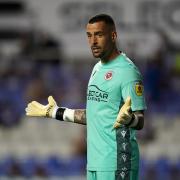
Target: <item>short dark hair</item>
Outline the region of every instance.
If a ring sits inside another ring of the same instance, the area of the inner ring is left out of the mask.
[[[104,14],[100,14],[96,15],[90,18],[88,22],[90,24],[91,24],[102,21],[106,23],[106,24],[111,26],[114,27],[115,27],[115,24],[113,19],[110,15]]]

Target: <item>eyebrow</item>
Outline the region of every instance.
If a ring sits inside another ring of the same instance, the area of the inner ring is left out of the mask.
[[[102,31],[98,31],[93,34],[97,35],[102,34],[104,33]]]
[[[93,33],[96,35],[103,34],[103,32],[102,31],[98,31]],[[89,35],[92,34],[90,32],[86,32],[88,36]]]

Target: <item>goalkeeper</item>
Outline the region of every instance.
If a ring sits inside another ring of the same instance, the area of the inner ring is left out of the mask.
[[[108,15],[102,14],[92,17],[88,22],[86,30],[88,40],[92,53],[95,58],[100,58],[100,60],[94,67],[87,88],[87,100],[86,109],[71,109],[58,106],[52,96],[49,96],[47,105],[43,105],[35,101],[30,102],[26,109],[27,116],[35,116],[55,118],[61,121],[65,121],[87,125],[87,180],[138,180],[139,160],[139,151],[136,136],[136,130],[139,130],[143,128],[144,120],[144,110],[146,109],[142,79],[142,77],[138,69],[130,59],[123,53],[119,51],[116,44],[117,36],[115,25],[113,19]]]

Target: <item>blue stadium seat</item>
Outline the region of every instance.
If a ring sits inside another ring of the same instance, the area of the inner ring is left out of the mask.
[[[140,162],[140,168],[139,166],[140,170],[139,168],[139,174],[140,180],[144,180],[146,176],[147,172],[147,167],[148,169],[147,164],[148,162],[145,158],[141,157]]]
[[[155,168],[157,175],[157,180],[170,180],[171,178],[170,179],[171,173],[171,165],[170,161],[166,158],[164,157],[162,157],[158,159],[155,163]]]
[[[10,155],[11,156],[8,156],[1,160],[0,165],[0,176],[8,176],[10,177],[21,176],[21,171],[20,167],[19,162],[17,159]]]
[[[86,157],[82,156],[75,156],[77,157],[73,157],[68,160],[66,166],[67,166],[68,174],[71,175],[81,175],[85,173],[86,165]]]
[[[21,163],[21,167],[22,175],[25,177],[29,177],[27,178],[35,176],[36,172],[36,169],[38,165],[38,158],[34,156],[29,156],[31,157],[27,157],[27,158],[22,160]]]
[[[65,161],[62,159],[54,155],[53,155],[49,157],[48,158],[43,160],[42,165],[47,173],[47,176],[65,176],[66,174],[66,170]]]

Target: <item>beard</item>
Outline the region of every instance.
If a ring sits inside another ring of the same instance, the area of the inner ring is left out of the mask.
[[[107,53],[108,52],[100,51],[93,51],[92,49],[92,53],[94,58],[98,58],[102,60],[100,61],[104,63],[108,62],[108,59],[106,59]]]
[[[103,57],[104,53],[101,48],[102,47],[94,46],[92,47],[91,48],[92,53],[95,58],[99,58]]]
[[[103,63],[107,63],[109,60],[109,55],[110,55],[108,51],[103,51],[100,49],[96,49],[98,50],[92,50],[93,57],[96,58],[100,58],[101,62]]]
[[[96,58],[101,58],[103,56],[101,55],[103,54],[99,53],[92,52],[92,53],[95,59]]]

